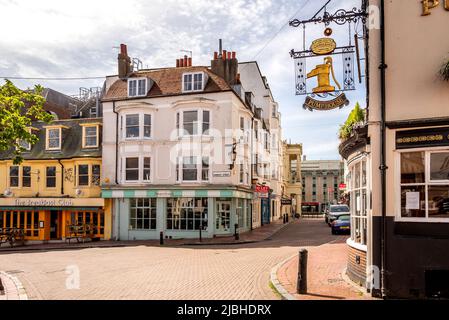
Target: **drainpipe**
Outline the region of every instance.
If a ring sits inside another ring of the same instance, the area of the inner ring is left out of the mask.
[[[64,168],[65,170],[63,163],[62,165],[61,159],[58,159],[58,161],[61,167],[61,196],[64,196]]]
[[[254,117],[252,117],[251,122],[251,152],[250,150],[251,156],[250,155],[251,161],[251,176],[250,174],[251,180],[251,189],[254,178],[253,171],[253,166],[252,159],[253,161],[253,156],[254,144],[253,146],[254,140],[253,134],[254,132]],[[250,221],[251,232],[253,229],[253,220],[254,204],[254,200],[252,200],[251,207],[251,223]],[[254,197],[254,192],[253,194],[253,199]]]
[[[115,150],[115,184],[118,185],[118,149],[119,131],[119,115],[117,111],[116,113],[116,104],[114,100],[113,102],[113,111],[116,115],[116,131]]]
[[[387,245],[386,228],[387,230],[386,213],[386,173],[388,169],[386,162],[386,71],[387,67],[386,60],[385,26],[385,1],[381,0],[381,27],[380,31],[381,41],[381,63],[379,67],[381,71],[381,124],[380,128],[381,132],[381,156],[380,160],[381,180],[381,190],[382,215],[381,224],[382,222],[381,231],[381,290],[382,298],[386,298],[386,276],[387,254],[386,256]]]

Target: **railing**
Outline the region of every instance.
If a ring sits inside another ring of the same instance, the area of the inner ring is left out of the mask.
[[[23,229],[15,228],[0,228],[0,245],[4,243],[9,243],[12,248],[18,242],[20,245],[24,245],[25,241],[25,234]]]
[[[96,228],[97,227],[92,224],[76,224],[72,225],[68,225],[67,228],[66,235],[65,239],[69,241],[69,244],[71,239],[75,239],[78,243],[82,241],[84,243],[86,239],[92,239],[95,237],[96,233]]]

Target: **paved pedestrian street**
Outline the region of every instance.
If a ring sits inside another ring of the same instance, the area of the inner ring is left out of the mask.
[[[0,253],[0,269],[15,276],[22,282],[29,299],[193,299],[197,300],[210,299],[281,299],[269,286],[271,270],[281,262],[297,253],[300,247],[315,247],[331,242],[343,242],[347,236],[332,236],[329,229],[322,220],[314,220],[302,219],[291,224],[266,241],[246,245],[174,247],[146,246],[134,246],[115,248],[92,248],[79,250],[53,251],[27,251],[19,253]],[[77,276],[79,270],[79,282]]]

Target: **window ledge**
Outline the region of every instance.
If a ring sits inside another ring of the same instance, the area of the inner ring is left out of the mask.
[[[354,242],[351,238],[349,238],[346,243],[347,243],[347,245],[351,247],[360,251],[367,252],[367,246],[359,243]]]

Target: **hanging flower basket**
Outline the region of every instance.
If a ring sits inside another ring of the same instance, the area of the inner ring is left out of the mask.
[[[443,66],[440,71],[440,74],[443,80],[448,81],[449,81],[449,59]]]

